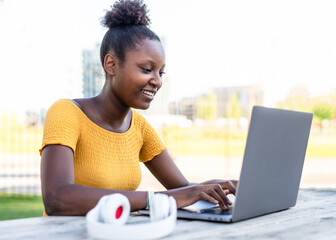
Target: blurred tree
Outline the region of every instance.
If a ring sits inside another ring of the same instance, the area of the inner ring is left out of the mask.
[[[230,97],[230,117],[234,119],[238,119],[242,116],[242,112],[240,100],[237,94],[236,93],[232,93]]]
[[[312,106],[308,91],[304,85],[299,85],[290,90],[286,98],[282,101],[276,104],[276,107],[290,110],[303,111],[311,111]]]
[[[197,117],[201,119],[214,120],[217,116],[217,95],[212,92],[202,96],[198,99],[197,106]]]
[[[333,107],[329,103],[325,102],[318,102],[320,103],[316,103],[313,107],[313,114],[317,121],[321,129],[322,129],[323,125],[322,124],[323,120],[331,120],[333,117],[335,113],[335,111]]]

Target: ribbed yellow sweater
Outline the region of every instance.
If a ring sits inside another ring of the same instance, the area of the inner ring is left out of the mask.
[[[61,99],[54,103],[48,111],[45,119],[42,145],[40,154],[46,145],[55,144],[60,144],[70,147],[74,153],[74,166],[75,184],[93,187],[118,190],[136,190],[140,183],[141,179],[141,171],[139,163],[148,161],[163,151],[165,147],[163,143],[156,132],[144,118],[136,111],[132,109],[132,118],[131,125],[128,131],[124,133],[116,133],[103,129],[90,120],[76,104],[69,100],[65,99]]]

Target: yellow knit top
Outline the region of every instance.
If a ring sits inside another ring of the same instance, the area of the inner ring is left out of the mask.
[[[70,147],[74,153],[74,168],[75,184],[99,188],[119,190],[136,190],[140,184],[141,178],[141,171],[139,163],[148,161],[163,151],[165,147],[155,130],[151,126],[144,117],[134,110],[132,110],[132,118],[131,125],[128,131],[124,133],[115,133],[102,128],[90,120],[80,108],[70,100],[62,99],[54,103],[48,111],[45,119],[42,146],[40,150],[40,155],[45,145],[55,144],[59,144]]]

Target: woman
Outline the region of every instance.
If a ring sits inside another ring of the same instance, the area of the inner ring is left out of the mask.
[[[135,191],[141,182],[141,174],[139,162],[143,162],[146,166],[168,191],[160,192],[172,196],[176,199],[178,208],[189,205],[199,200],[205,200],[219,205],[226,210],[231,203],[226,195],[235,192],[237,181],[212,180],[201,184],[189,183],[174,163],[157,134],[141,115],[132,109],[147,109],[163,83],[161,79],[165,66],[165,54],[158,36],[148,28],[149,22],[146,7],[141,1],[120,0],[114,4],[111,10],[107,12],[102,24],[109,28],[105,35],[101,45],[101,60],[106,76],[105,84],[100,94],[93,98],[69,100],[65,99],[60,100],[53,104],[46,115],[43,139],[41,150],[41,171],[42,193],[46,215],[84,215],[93,208],[102,196],[114,193],[121,193],[129,199],[132,211],[145,208],[148,204],[148,193],[144,191]]]

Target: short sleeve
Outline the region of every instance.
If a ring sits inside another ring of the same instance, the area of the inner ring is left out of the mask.
[[[75,106],[70,100],[62,99],[54,103],[49,109],[46,115],[44,124],[42,145],[40,149],[40,154],[42,154],[42,151],[45,146],[54,144],[58,144],[70,147],[70,148],[75,152],[80,133],[80,121],[78,111]]]
[[[154,128],[144,119],[143,132],[143,145],[140,151],[140,155],[139,157],[141,162],[146,162],[151,160],[156,156],[160,154],[165,148],[165,146],[163,142]]]

